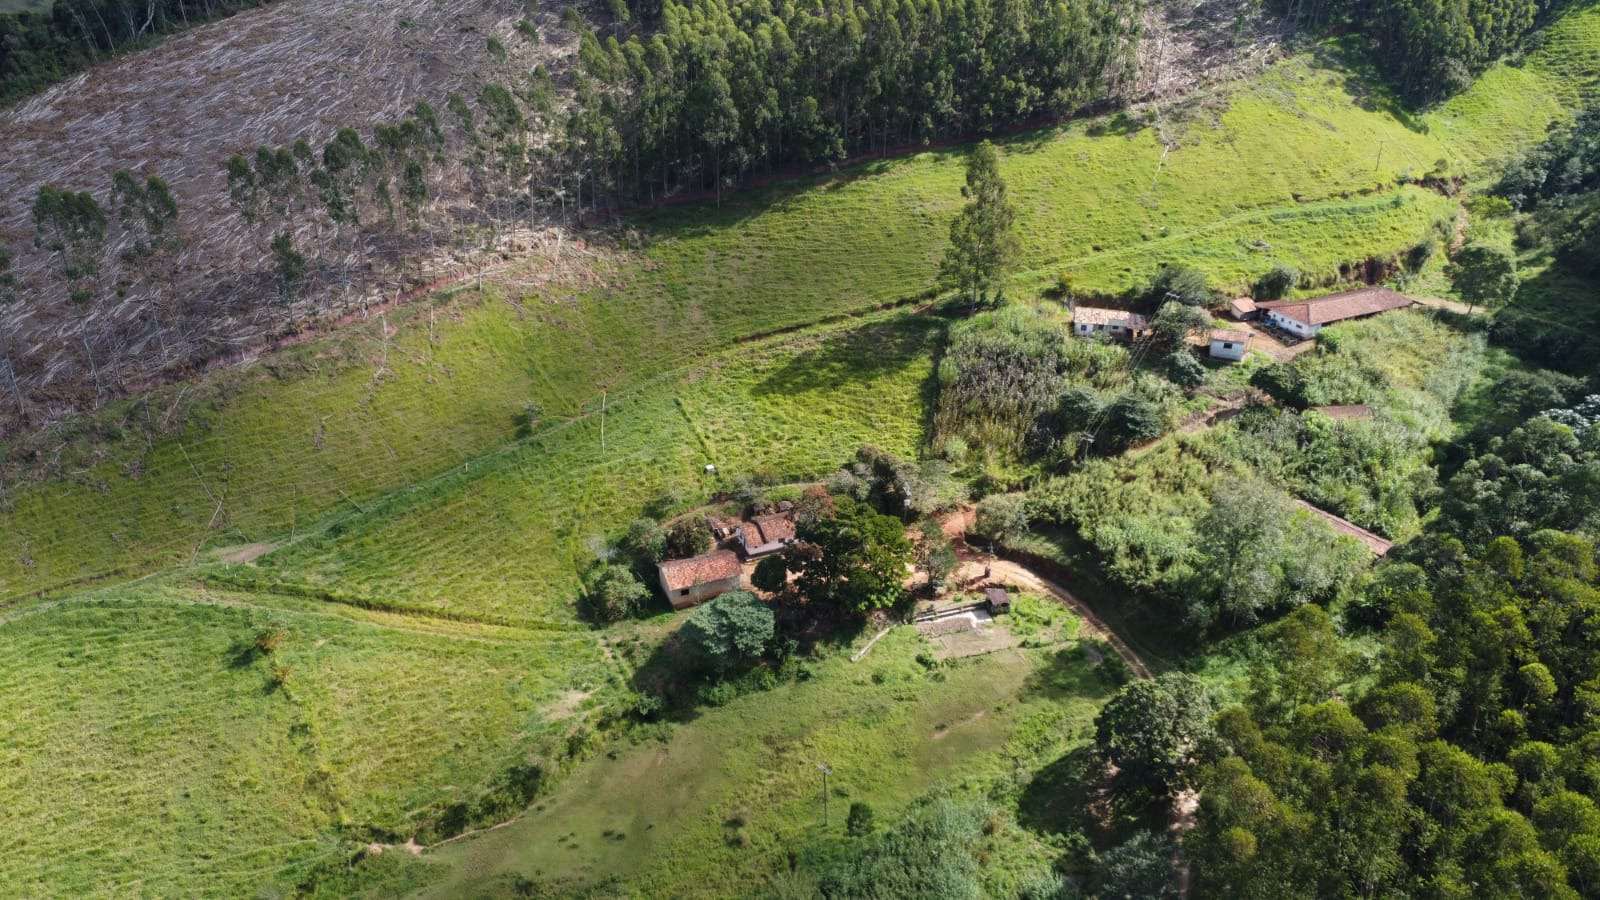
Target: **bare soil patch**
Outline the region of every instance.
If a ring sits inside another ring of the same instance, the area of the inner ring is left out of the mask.
[[[1139,51],[1138,74],[1131,91],[1133,101],[1162,103],[1180,97],[1199,89],[1258,72],[1279,58],[1287,26],[1276,15],[1244,0],[1176,0],[1148,6],[1144,19],[1145,37]]]
[[[251,562],[277,549],[277,545],[270,543],[254,543],[233,547],[226,548],[218,552],[218,559],[225,563],[242,564]]]
[[[547,717],[552,720],[559,720],[569,718],[577,714],[583,703],[593,695],[595,691],[570,690],[546,711]]]

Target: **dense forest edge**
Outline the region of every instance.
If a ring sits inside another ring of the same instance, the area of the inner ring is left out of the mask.
[[[0,15],[0,108],[11,105],[118,54],[134,52],[166,36],[261,5],[264,0],[63,0],[42,11],[26,10]]]

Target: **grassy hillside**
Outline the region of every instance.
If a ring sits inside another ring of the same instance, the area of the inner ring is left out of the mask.
[[[1008,650],[929,671],[913,660],[925,645],[912,629],[899,629],[878,643],[859,664],[837,657],[817,667],[813,679],[735,701],[674,730],[670,744],[648,742],[591,765],[514,825],[450,845],[427,858],[449,870],[424,896],[446,897],[485,892],[485,884],[530,881],[556,889],[613,878],[631,892],[652,896],[728,896],[730,885],[743,884],[748,892],[789,867],[789,855],[840,837],[845,813],[852,802],[869,802],[882,820],[891,819],[912,799],[933,789],[979,791],[1022,767],[1082,743],[1094,714],[1109,694],[1075,645],[1053,650]],[[818,763],[830,765],[830,829],[823,829]]]
[[[592,635],[530,637],[516,630],[420,621],[288,600],[144,584],[27,610],[0,622],[0,683],[9,737],[0,751],[0,788],[12,827],[0,844],[8,861],[0,870],[0,893],[10,896],[167,895],[238,896],[264,884],[295,882],[303,871],[348,853],[339,838],[369,840],[412,833],[454,803],[475,801],[517,762],[559,766],[559,738],[586,716],[584,700],[609,684]],[[281,643],[270,655],[250,651],[265,630],[281,630]]]
[[[906,314],[747,345],[700,361],[676,383],[657,383],[610,397],[603,418],[598,408],[365,510],[322,535],[265,557],[245,577],[307,584],[456,615],[566,621],[577,592],[576,576],[594,561],[588,539],[614,536],[651,501],[671,489],[697,501],[745,476],[762,472],[768,481],[804,480],[827,475],[863,443],[873,443],[899,455],[914,455],[920,442],[920,419],[942,320]],[[714,477],[703,473],[708,462],[720,469]]]

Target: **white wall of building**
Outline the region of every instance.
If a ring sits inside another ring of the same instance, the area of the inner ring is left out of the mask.
[[[1241,361],[1244,357],[1246,350],[1246,343],[1239,341],[1225,341],[1214,339],[1210,343],[1210,355],[1214,358]]]
[[[1281,315],[1277,310],[1270,310],[1267,318],[1275,325],[1301,337],[1308,338],[1314,337],[1322,326],[1306,324],[1287,316]]]

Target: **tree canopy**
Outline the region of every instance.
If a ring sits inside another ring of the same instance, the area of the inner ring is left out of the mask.
[[[1199,765],[1214,752],[1215,736],[1211,726],[1212,706],[1200,682],[1187,674],[1170,673],[1153,680],[1138,680],[1123,687],[1104,707],[1095,720],[1095,746],[1102,759],[1118,769],[1119,794],[1126,798],[1158,800],[1190,785]]]
[[[691,651],[711,669],[727,670],[752,661],[761,654],[774,635],[774,616],[772,610],[755,595],[747,591],[732,591],[695,608],[679,631],[680,637]]]
[[[818,4],[773,5],[714,0],[685,5],[674,0],[632,0],[625,8],[641,30],[616,37],[583,35],[574,90],[577,103],[567,118],[562,154],[588,176],[590,195],[642,200],[681,189],[715,191],[754,172],[839,159],[852,154],[1003,128],[1038,116],[1063,114],[1104,93],[1130,70],[1141,26],[1138,4],[1119,0],[1066,8],[985,0],[953,5],[924,0],[892,5],[875,0],[827,0]]]
[[[796,573],[795,586],[807,598],[853,614],[890,606],[903,598],[907,564],[913,560],[913,550],[899,518],[878,513],[868,506],[848,498],[840,498],[836,515],[798,524],[798,542],[783,551],[788,570]]]
[[[1006,185],[999,171],[999,152],[991,142],[982,141],[967,160],[962,196],[968,201],[952,223],[950,229],[950,242],[941,266],[942,273],[956,282],[960,290],[967,294],[973,309],[998,296],[1014,264],[1020,245],[1015,229],[1016,213],[1007,196]]]
[[[1519,283],[1515,256],[1509,249],[1493,244],[1473,243],[1467,245],[1457,252],[1450,269],[1452,281],[1458,293],[1471,305],[1494,308],[1506,304],[1515,296]]]

